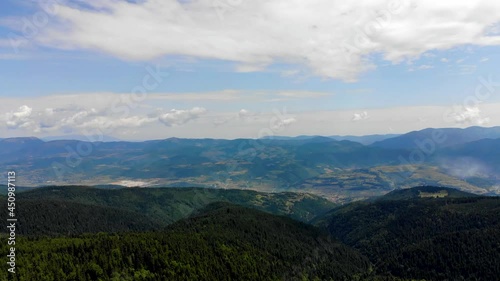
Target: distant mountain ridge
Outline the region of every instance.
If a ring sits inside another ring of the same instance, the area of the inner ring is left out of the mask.
[[[35,137],[17,137],[15,138],[8,138],[0,139],[0,154],[6,154],[18,152],[28,148],[37,147],[45,143],[41,140]]]
[[[413,141],[417,138],[425,138],[432,137],[432,133],[437,130],[441,131],[450,137],[446,142],[445,146],[460,144],[487,138],[495,139],[500,137],[500,126],[488,127],[473,126],[465,128],[428,128],[401,134],[376,134],[355,136],[353,135],[331,135],[327,136],[315,135],[283,136],[267,136],[257,140],[291,140],[304,141],[322,138],[326,141],[329,139],[340,141],[345,140],[356,142],[366,145],[372,144],[375,146],[390,148],[411,148],[415,145]],[[60,136],[52,136],[39,138],[35,137],[14,137],[0,138],[0,141],[6,140],[8,142],[32,142],[69,141],[67,140],[90,142],[94,139],[83,135],[62,135]],[[134,143],[162,141],[170,140],[171,141],[206,140],[222,140],[224,139],[206,138],[201,138],[197,139],[170,137],[170,138],[146,141],[134,141]],[[127,142],[111,136],[100,136],[99,138],[95,137],[95,139],[105,142]],[[232,141],[227,138],[226,141]]]
[[[118,138],[106,135],[92,136],[78,135],[72,134],[74,135],[66,135],[52,136],[42,137],[41,140],[45,141],[45,142],[57,140],[68,140],[87,141],[96,141],[111,142],[124,141]]]
[[[321,137],[323,138],[327,138],[339,141],[346,140],[360,143],[364,145],[368,145],[374,143],[374,142],[383,140],[399,136],[402,134],[375,134],[371,135],[364,135],[360,136],[348,135],[332,135],[328,136],[310,135],[302,135],[293,137],[287,136],[268,136],[261,139],[272,140],[309,140],[315,138]]]
[[[364,145],[369,145],[379,141],[381,141],[392,138],[400,136],[402,134],[375,134],[371,135],[366,135],[360,136],[346,135],[342,136],[336,135],[329,136],[329,137],[339,141],[341,140],[345,140],[352,141],[360,143]]]
[[[474,126],[463,129],[457,128],[429,128],[418,131],[414,131],[395,137],[379,141],[373,143],[372,146],[380,147],[390,149],[411,149],[418,148],[418,142],[422,142],[428,140],[432,140],[439,148],[463,144],[484,139],[495,139],[500,138],[500,126],[485,128],[487,127],[483,127]]]
[[[259,139],[191,139],[173,138],[140,142],[89,142],[73,140],[58,140],[45,142],[36,138],[13,138],[0,140],[0,170],[16,169],[19,173],[18,184],[26,186],[61,185],[90,185],[113,186],[126,182],[127,186],[137,185],[147,187],[206,187],[248,189],[267,191],[301,190],[327,197],[338,202],[346,202],[383,194],[396,188],[423,185],[445,185],[480,194],[500,194],[500,152],[497,139],[489,139],[500,135],[500,127],[485,128],[472,127],[464,129],[447,128],[441,129],[427,129],[389,138],[367,145],[350,140],[336,140],[331,137],[316,136],[274,137]]]

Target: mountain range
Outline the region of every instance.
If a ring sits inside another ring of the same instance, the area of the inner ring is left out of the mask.
[[[437,129],[426,129],[395,136],[377,136],[380,140],[367,145],[349,140],[336,140],[332,137],[311,136],[224,140],[220,139],[185,139],[173,138],[140,142],[89,142],[73,140],[42,141],[36,138],[8,138],[0,140],[0,168],[4,170],[15,170],[18,175],[18,184],[24,186],[65,185],[79,185],[163,187],[204,187],[250,189],[264,191],[298,191],[316,194],[341,203],[384,194],[395,189],[421,185],[438,185],[454,187],[479,194],[499,194],[500,158],[496,149],[500,143],[500,127],[471,127],[464,129],[449,128]]]

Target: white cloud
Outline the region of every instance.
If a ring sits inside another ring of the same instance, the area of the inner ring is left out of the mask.
[[[450,62],[449,61],[449,59],[445,58],[441,58],[440,61],[444,63]]]
[[[281,132],[291,125],[297,122],[296,118],[292,116],[286,117],[271,116],[269,120],[270,125],[269,129],[274,132]]]
[[[485,34],[490,35],[500,35],[500,23],[496,23],[491,25],[486,28]]]
[[[256,113],[250,112],[251,111],[244,109],[242,109],[238,112],[238,116],[239,118],[244,120],[256,115]]]
[[[104,134],[126,140],[155,139],[171,137],[194,137],[233,138],[244,137],[259,138],[264,134],[285,135],[356,135],[382,133],[387,133],[390,126],[396,134],[431,127],[464,127],[475,125],[500,124],[500,103],[482,103],[476,107],[423,106],[338,110],[312,110],[306,106],[298,108],[294,106],[295,100],[290,104],[286,104],[288,109],[277,107],[263,107],[262,103],[250,104],[242,103],[240,110],[232,111],[233,106],[219,108],[201,103],[178,105],[173,106],[170,99],[164,105],[161,99],[153,99],[149,102],[156,106],[133,109],[127,114],[112,111],[113,98],[104,97],[97,103],[87,103],[88,99],[82,93],[66,100],[52,97],[38,97],[29,99],[0,98],[0,112],[9,112],[0,116],[0,137],[27,136],[47,137],[57,135],[94,133],[99,130]],[[74,100],[81,101],[78,106],[74,105]],[[7,126],[7,121],[11,122],[12,127]]]
[[[60,122],[61,126],[76,126],[82,124],[84,120],[88,117],[96,114],[97,112],[95,108],[92,108],[88,110],[83,110],[76,113],[72,115],[62,119]]]
[[[54,115],[54,109],[52,108],[46,108],[44,111],[47,116],[51,116]]]
[[[284,126],[287,126],[296,122],[298,121],[295,118],[291,117],[290,118],[286,118],[281,121]]]
[[[25,132],[29,134],[40,134],[55,133],[59,134],[67,132],[79,133],[91,130],[100,130],[107,133],[113,134],[117,128],[124,129],[130,129],[137,128],[156,123],[158,125],[163,124],[169,126],[178,126],[186,123],[199,117],[206,112],[206,109],[199,107],[183,110],[172,109],[167,112],[165,106],[156,111],[150,107],[144,106],[140,108],[125,107],[118,110],[111,105],[117,99],[109,99],[103,98],[98,101],[94,100],[94,105],[99,104],[99,108],[90,105],[93,103],[86,104],[84,101],[88,101],[86,97],[91,95],[78,95],[66,100],[66,103],[53,104],[54,97],[43,97],[28,99],[20,99],[4,98],[0,99],[0,110],[7,108],[14,108],[18,107],[18,109],[0,116],[4,123],[6,128],[13,129],[19,129],[15,132]],[[75,99],[83,101],[77,106],[72,103]],[[19,107],[19,102],[28,103]],[[158,100],[152,100],[153,103],[158,103]],[[99,101],[107,101],[103,104]],[[120,97],[120,95],[115,95],[115,97]],[[49,103],[52,107],[48,107]]]
[[[369,118],[368,112],[364,111],[360,113],[354,113],[352,117],[352,121],[357,121],[364,120]]]
[[[460,112],[455,113],[454,117],[455,121],[456,122],[462,124],[485,125],[489,123],[490,121],[491,120],[487,117],[482,117],[481,112],[481,110],[477,107],[464,107],[462,111]]]
[[[245,120],[249,122],[256,122],[260,111],[271,110],[274,104],[262,104],[273,98],[278,98],[281,102],[304,100],[326,97],[333,94],[322,92],[292,91],[257,91],[223,90],[214,92],[178,93],[152,93],[139,103],[134,101],[134,96],[126,93],[83,93],[67,95],[56,95],[24,98],[4,97],[0,98],[0,112],[11,112],[6,114],[0,115],[0,119],[6,127],[24,129],[21,131],[39,134],[73,132],[90,129],[101,129],[105,130],[135,128],[156,123],[171,126],[182,125],[205,114],[207,108],[218,112],[230,110],[237,106],[246,106],[239,112],[234,112],[227,118],[213,120],[213,124],[221,125],[235,119]],[[12,112],[11,108],[19,108]]]
[[[295,117],[287,117],[289,118],[285,118],[279,121],[281,126],[287,126],[292,124],[296,122],[297,122],[297,118],[296,120]]]
[[[92,1],[85,4],[87,8],[79,7],[73,2],[71,6],[59,5],[58,12],[36,39],[39,44],[56,48],[73,49],[88,49],[107,53],[126,60],[149,60],[167,55],[179,55],[204,59],[215,59],[236,62],[238,71],[258,71],[274,63],[283,63],[307,66],[312,73],[324,77],[353,81],[363,72],[375,68],[374,63],[370,59],[370,54],[382,54],[384,59],[394,63],[414,59],[431,50],[444,50],[469,44],[483,46],[500,45],[500,34],[493,32],[500,21],[500,2],[495,0],[469,1],[435,1],[425,0],[414,2],[410,0],[388,1],[384,0],[344,1],[319,0],[315,1],[291,0],[267,0],[237,1],[231,5],[214,6],[217,2],[206,0],[180,1],[172,0],[148,0],[135,3],[124,1]]]
[[[8,113],[5,116],[7,128],[8,127],[13,129],[18,128],[25,128],[29,126],[33,123],[30,117],[31,117],[32,112],[32,108],[26,105],[21,105],[17,111]]]
[[[190,121],[198,118],[208,111],[204,108],[199,107],[195,107],[187,110],[180,110],[172,109],[169,113],[162,114],[158,117],[159,121],[163,123],[166,126],[176,126],[184,124]]]
[[[239,112],[239,115],[245,117],[243,116],[248,116],[249,112],[249,111],[245,109],[241,109]]]
[[[485,62],[489,61],[489,58],[485,57],[484,57],[480,59],[480,62]]]

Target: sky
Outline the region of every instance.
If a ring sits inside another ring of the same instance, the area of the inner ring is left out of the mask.
[[[195,138],[254,138],[274,136],[321,135],[358,135],[400,133],[432,127],[500,126],[500,2],[496,0],[480,1],[375,0],[357,1],[313,0],[143,0],[139,1],[107,0],[80,1],[74,0],[21,1],[5,0],[0,2],[0,138],[27,136],[37,137],[87,135],[96,137],[104,135],[124,140],[162,139],[172,137]]]

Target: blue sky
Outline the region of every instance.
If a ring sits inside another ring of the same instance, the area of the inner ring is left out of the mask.
[[[84,5],[79,1],[53,1],[50,6],[42,7],[35,3],[9,0],[0,2],[0,96],[3,114],[0,118],[0,137],[84,134],[91,130],[130,140],[172,137],[258,137],[265,132],[280,135],[318,134],[322,135],[345,134],[401,133],[427,127],[463,127],[475,125],[492,126],[500,125],[500,117],[497,112],[500,96],[498,67],[500,60],[500,5],[493,1],[452,1],[438,4],[428,1],[396,0],[397,10],[387,1],[374,1],[346,4],[319,0],[315,5],[294,1],[259,1],[221,2],[222,6],[214,6],[212,1],[141,1],[137,3],[98,0]],[[139,98],[134,93],[151,74],[151,68],[162,72],[162,77]],[[477,89],[486,80],[493,81],[494,87],[478,98]]]

